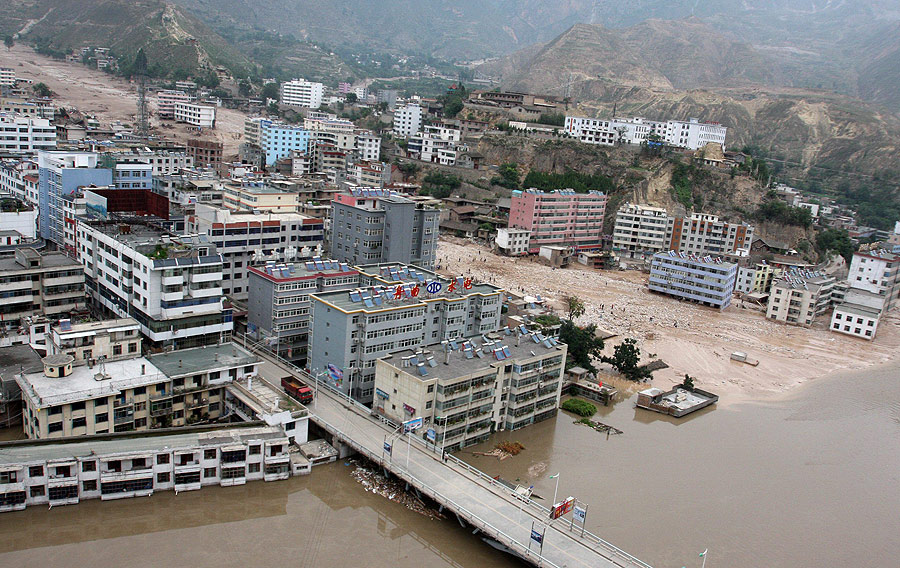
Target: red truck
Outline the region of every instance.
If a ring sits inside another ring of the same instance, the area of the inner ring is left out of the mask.
[[[300,380],[292,376],[286,376],[281,379],[281,385],[288,394],[302,403],[307,404],[313,402],[313,393],[312,389]]]

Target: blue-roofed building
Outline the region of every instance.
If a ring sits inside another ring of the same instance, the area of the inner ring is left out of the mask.
[[[730,305],[735,287],[738,265],[709,256],[702,257],[673,251],[666,253],[658,253],[652,257],[649,284],[650,291],[663,293],[677,298],[696,302],[723,310]]]

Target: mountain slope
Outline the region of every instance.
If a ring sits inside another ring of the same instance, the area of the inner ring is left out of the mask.
[[[203,66],[225,66],[238,75],[247,75],[251,64],[248,59],[234,50],[228,43],[196,18],[179,8],[160,0],[11,0],[0,9],[0,19],[7,22],[4,26],[17,28],[21,39],[46,48],[52,52],[68,52],[89,46],[110,48],[111,52],[124,61],[130,61],[139,48],[145,48],[151,69],[159,75],[190,75]]]

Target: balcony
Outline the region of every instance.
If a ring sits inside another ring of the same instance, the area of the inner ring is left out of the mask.
[[[114,417],[114,425],[118,425],[130,423],[134,422],[134,414],[127,414],[129,415]]]
[[[188,409],[193,409],[199,407],[204,406],[209,404],[209,398],[202,398],[197,400],[185,401],[185,407]]]
[[[158,393],[149,396],[149,401],[153,401],[172,398],[174,396],[174,392],[170,391],[168,392]]]
[[[121,408],[134,405],[134,399],[128,398],[126,399],[115,399],[114,404],[115,409]]]
[[[173,412],[171,406],[162,407],[150,410],[149,415],[152,417],[159,417],[164,416]]]

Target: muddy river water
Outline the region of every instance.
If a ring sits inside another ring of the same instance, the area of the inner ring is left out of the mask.
[[[532,486],[549,503],[555,488],[549,475],[560,472],[559,497],[573,495],[588,504],[587,528],[656,567],[700,566],[699,552],[709,548],[707,566],[896,566],[900,549],[900,364],[854,373],[844,373],[804,386],[783,401],[719,405],[678,421],[635,408],[631,397],[601,409],[594,418],[623,430],[624,434],[610,437],[576,424],[564,411],[555,419],[510,434],[502,433],[481,447],[469,448],[459,456],[491,474]],[[315,468],[311,476],[231,488],[210,488],[188,493],[159,493],[147,498],[108,502],[91,501],[50,510],[41,507],[0,515],[0,566],[156,566],[174,564],[197,566],[448,566],[485,567],[518,565],[449,520],[433,521],[366,491],[350,477],[351,468],[340,462]],[[472,455],[504,438],[521,442],[526,448],[519,456],[504,461]]]

